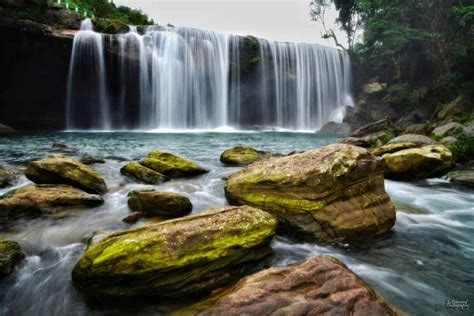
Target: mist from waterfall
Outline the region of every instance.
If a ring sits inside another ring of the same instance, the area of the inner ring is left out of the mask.
[[[69,76],[67,109],[68,129],[128,129],[132,128],[144,130],[161,129],[214,129],[229,126],[235,128],[279,128],[293,130],[316,130],[329,121],[342,121],[345,106],[352,105],[351,94],[351,66],[348,54],[338,49],[319,45],[296,43],[281,43],[182,27],[148,26],[139,34],[136,27],[130,27],[129,33],[114,35],[111,39],[118,47],[118,59],[111,66],[119,78],[112,78],[119,81],[117,95],[113,96],[107,83],[102,36],[92,31],[92,23],[87,19],[75,37]],[[249,56],[249,44],[256,48],[253,56]],[[130,123],[131,117],[136,117],[135,122]]]

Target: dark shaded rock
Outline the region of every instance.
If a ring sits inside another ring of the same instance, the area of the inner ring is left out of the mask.
[[[251,147],[243,146],[238,146],[230,149],[226,150],[222,153],[220,157],[220,161],[225,164],[234,165],[244,165],[260,160],[272,157],[274,155],[271,153],[257,150]]]
[[[318,131],[318,133],[335,134],[345,135],[350,133],[351,129],[350,125],[346,123],[342,123],[328,122]]]
[[[396,137],[388,141],[388,144],[402,143],[406,143],[408,142],[413,143],[417,145],[432,145],[437,144],[437,142],[429,137],[424,135],[409,134],[405,134]]]
[[[396,131],[389,119],[383,119],[376,122],[371,123],[361,127],[358,129],[352,132],[341,140],[339,141],[342,143],[366,148],[370,147],[379,146],[385,143],[396,135]]]
[[[99,173],[87,166],[73,159],[62,156],[51,156],[51,157],[29,163],[25,172],[26,177],[32,181],[39,184],[67,184],[81,189],[90,193],[103,193],[107,192],[107,188],[105,182]]]
[[[142,165],[138,162],[134,161],[128,163],[120,169],[121,173],[125,175],[133,178],[148,184],[160,184],[170,179],[166,176],[149,168]]]
[[[273,158],[251,164],[240,171],[230,176],[225,185],[226,196],[231,203],[249,205],[268,211],[277,217],[283,230],[292,230],[315,239],[325,241],[362,239],[381,235],[388,232],[395,222],[395,210],[384,188],[383,166],[382,161],[363,148],[342,144],[334,144],[299,154],[278,158]]]
[[[0,238],[0,279],[13,272],[15,267],[25,256],[21,249],[20,245],[16,242]]]
[[[365,136],[373,134],[377,132],[390,131],[394,131],[394,127],[391,122],[390,120],[385,118],[361,127],[355,130],[348,135],[350,137],[365,137]]]
[[[436,115],[438,120],[442,121],[446,121],[454,119],[458,120],[462,118],[465,114],[473,111],[473,106],[466,97],[462,96],[457,97],[457,98],[446,104],[439,105],[436,111]]]
[[[6,125],[0,124],[0,134],[7,133],[13,133],[17,131],[11,127]]]
[[[145,213],[141,212],[132,212],[126,217],[122,219],[123,222],[131,224],[138,222],[140,220],[145,217]]]
[[[72,278],[77,287],[92,296],[131,296],[140,295],[168,297],[181,297],[206,292],[223,285],[242,274],[246,267],[251,267],[271,253],[271,249],[268,245],[274,233],[276,222],[271,215],[260,210],[246,206],[238,207],[227,206],[208,210],[199,214],[166,221],[153,225],[111,234],[87,250],[73,269]]]
[[[209,172],[197,164],[191,161],[173,154],[155,150],[146,155],[148,156],[139,163],[157,172],[165,175],[172,178],[189,177],[198,175]]]
[[[162,216],[167,217],[178,217],[190,214],[193,206],[188,198],[179,194],[168,192],[158,192],[151,190],[147,191],[133,191],[129,193],[128,204],[133,211],[144,213],[146,217]]]
[[[398,314],[361,279],[336,258],[328,256],[315,256],[298,265],[293,265],[285,267],[273,267],[246,277],[231,288],[220,294],[179,313],[181,315],[192,315],[196,314],[201,316],[222,315],[232,316],[243,315],[290,315],[294,316],[321,315],[389,316]]]
[[[52,145],[53,150],[54,149],[58,149],[62,150],[65,149],[69,149],[69,146],[67,144],[61,143],[56,143]]]
[[[101,164],[105,163],[105,159],[101,157],[93,156],[82,156],[79,161],[84,164],[86,165],[95,164]]]
[[[36,216],[46,214],[55,214],[67,211],[72,211],[89,207],[93,207],[102,204],[103,200],[100,196],[86,193],[80,190],[67,185],[27,185],[4,194],[0,199],[0,222],[15,219],[24,216]]]
[[[416,124],[413,124],[408,126],[403,133],[404,134],[414,134],[427,135],[428,133],[428,124],[424,123],[420,123]]]

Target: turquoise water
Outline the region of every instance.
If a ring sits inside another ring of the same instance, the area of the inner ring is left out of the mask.
[[[0,235],[20,242],[28,256],[15,273],[0,282],[0,315],[49,315],[160,314],[160,304],[143,304],[90,306],[72,286],[70,272],[84,250],[84,240],[95,231],[124,229],[130,226],[120,221],[129,213],[125,197],[130,190],[145,187],[154,187],[160,190],[177,192],[188,196],[194,205],[193,214],[208,208],[226,204],[223,188],[224,177],[240,168],[222,166],[218,157],[223,150],[240,144],[284,154],[322,146],[335,141],[336,137],[305,133],[167,133],[54,133],[0,137],[0,162],[21,166],[27,162],[55,152],[51,149],[52,143],[67,143],[71,149],[64,152],[78,158],[86,154],[104,156],[106,164],[93,165],[105,178],[109,189],[103,206],[58,218],[41,218],[18,221],[0,229]],[[467,298],[472,306],[474,301],[474,191],[467,191],[438,178],[415,182],[386,181],[386,188],[397,208],[397,222],[391,234],[370,244],[357,247],[337,248],[278,237],[272,243],[275,253],[272,265],[284,265],[296,262],[316,254],[329,254],[338,257],[365,280],[392,304],[405,312],[416,315],[451,314],[473,315],[474,307],[463,312],[445,308],[446,300]],[[161,149],[191,158],[211,170],[209,174],[187,180],[179,179],[170,181],[158,186],[152,186],[133,183],[122,177],[118,171],[126,160],[139,159],[153,149]],[[22,176],[17,186],[23,185],[29,181]],[[12,188],[0,189],[1,194]]]

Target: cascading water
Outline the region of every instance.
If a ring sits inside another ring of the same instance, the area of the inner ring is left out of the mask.
[[[86,19],[81,24],[80,31],[75,35],[74,39],[71,59],[69,71],[66,109],[67,119],[67,129],[110,129],[111,125],[109,103],[106,80],[103,44],[102,35],[93,31],[93,26],[90,19]]]
[[[248,38],[189,28],[150,26],[140,35],[135,27],[131,27],[128,33],[114,36],[118,45],[119,56],[117,67],[112,63],[108,67],[119,69],[119,89],[114,93],[105,82],[105,70],[101,38],[99,34],[93,32],[91,22],[87,19],[75,37],[69,79],[68,106],[68,128],[109,128],[124,129],[132,127],[142,129],[213,129],[229,125],[235,128],[261,127],[297,130],[316,130],[329,121],[342,121],[345,106],[353,104],[350,95],[351,72],[349,56],[340,50],[319,45],[273,42],[261,39],[255,41],[256,49],[253,56],[246,42]],[[89,61],[89,68],[83,65]],[[111,101],[109,107],[108,95]]]

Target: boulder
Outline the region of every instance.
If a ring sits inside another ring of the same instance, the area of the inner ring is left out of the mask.
[[[243,204],[260,208],[273,214],[278,218],[281,228],[285,231],[292,231],[321,241],[350,240],[368,238],[378,236],[388,232],[395,223],[395,210],[384,188],[383,166],[382,161],[363,148],[342,144],[335,144],[285,157],[269,159],[249,165],[240,171],[231,175],[225,185],[226,195],[231,204]]]
[[[157,172],[165,175],[172,178],[187,177],[207,173],[208,171],[197,164],[191,161],[181,157],[168,153],[156,150],[150,152],[146,158],[141,161],[141,164]]]
[[[352,132],[340,141],[342,143],[366,148],[368,147],[379,146],[387,142],[387,141],[395,136],[396,132],[390,120],[388,119],[383,119],[363,126]]]
[[[220,161],[225,164],[234,165],[244,165],[260,160],[267,158],[272,157],[272,153],[257,150],[251,147],[243,146],[238,146],[230,149],[226,150],[222,153],[220,157]]]
[[[101,157],[94,156],[90,156],[86,155],[86,156],[81,157],[79,161],[84,164],[86,165],[95,164],[101,164],[105,163],[105,159]]]
[[[463,168],[449,172],[446,176],[451,182],[462,185],[467,187],[474,188],[474,167],[469,167],[471,168]]]
[[[4,165],[0,165],[0,188],[3,188],[8,186],[11,185],[17,181],[18,177],[15,171],[11,167]]]
[[[444,137],[452,134],[463,129],[463,125],[457,122],[451,122],[446,124],[445,124],[434,129],[432,132],[435,136],[442,137]]]
[[[133,212],[129,214],[129,215],[122,219],[122,221],[126,223],[131,224],[138,222],[140,220],[145,217],[145,214],[142,212]]]
[[[11,127],[6,125],[0,124],[0,134],[5,133],[13,133],[17,131]]]
[[[446,120],[455,118],[460,119],[465,113],[469,113],[469,111],[472,111],[472,105],[467,98],[463,96],[460,96],[448,103],[440,105],[436,111],[438,120]]]
[[[80,190],[67,185],[28,185],[23,187],[13,190],[3,195],[0,199],[0,222],[15,219],[24,216],[36,216],[44,214],[53,214],[87,207],[91,207],[99,205],[103,203],[103,199],[97,195],[89,194]]]
[[[153,190],[149,190],[147,191],[133,191],[129,193],[128,205],[134,212],[143,212],[146,217],[164,216],[165,217],[178,217],[190,214],[193,207],[190,200],[186,197],[172,192],[157,192]]]
[[[394,129],[392,124],[390,120],[386,119],[382,119],[372,123],[368,124],[357,129],[349,134],[348,136],[353,137],[362,137],[378,132],[390,130],[390,131]]]
[[[121,173],[125,175],[139,180],[145,183],[150,184],[160,184],[170,179],[168,177],[149,168],[142,165],[139,162],[133,161],[128,163],[120,169]]]
[[[442,171],[452,168],[454,165],[454,160],[451,152],[443,145],[438,144],[436,145],[429,145],[416,148],[405,149],[391,153],[384,154],[382,157],[385,167],[385,175],[387,178],[400,179],[410,179],[425,178],[439,174]]]
[[[25,256],[21,249],[20,245],[16,242],[0,238],[0,279],[13,272],[14,268]]]
[[[474,122],[471,122],[471,123],[463,128],[463,134],[467,136],[468,137],[474,137]]]
[[[169,297],[179,297],[193,295],[197,293],[204,293],[223,285],[239,276],[271,253],[270,242],[275,230],[276,222],[272,216],[260,210],[246,206],[238,207],[227,206],[208,210],[199,214],[166,221],[153,225],[115,233],[109,235],[87,250],[73,269],[72,278],[77,287],[92,296],[132,296],[139,295]]]
[[[428,133],[428,124],[426,123],[420,123],[416,124],[413,124],[408,126],[403,133],[404,134],[416,134],[427,135]]]
[[[336,134],[345,135],[350,133],[351,129],[350,125],[346,123],[327,122],[318,132],[318,133],[327,134]]]
[[[386,144],[382,146],[376,148],[372,150],[372,153],[376,156],[383,156],[384,154],[391,153],[406,149],[419,147],[415,143],[407,142],[402,142],[404,143],[400,143]]]
[[[394,138],[388,141],[388,144],[401,143],[405,143],[409,142],[414,143],[417,145],[433,145],[437,143],[437,142],[429,137],[424,135],[410,134],[405,134]]]
[[[440,141],[441,143],[451,145],[449,144],[454,144],[459,141],[458,140],[456,137],[450,136],[449,136],[442,138]]]
[[[352,315],[363,316],[367,315],[390,316],[399,314],[380,297],[361,279],[341,262],[332,256],[313,256],[301,264],[284,267],[273,267],[243,278],[233,287],[185,310],[178,314],[183,315],[218,316],[223,315],[231,316],[248,315],[290,315],[294,316],[317,315]]]
[[[104,180],[99,173],[87,166],[73,159],[62,156],[54,156],[45,159],[34,161],[29,163],[25,172],[26,177],[32,181],[39,184],[66,184],[83,190],[90,193],[97,193],[102,194],[107,192],[107,188]]]
[[[52,149],[58,149],[60,150],[69,149],[69,146],[67,144],[61,143],[55,143],[52,145]]]

